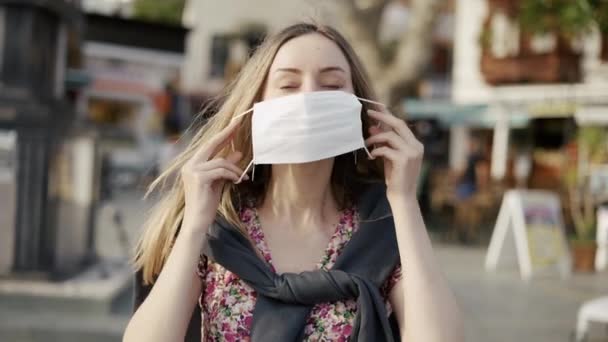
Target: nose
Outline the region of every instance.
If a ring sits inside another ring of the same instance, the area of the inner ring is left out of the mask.
[[[308,92],[313,92],[322,90],[322,86],[321,86],[316,78],[312,75],[308,75],[304,77],[303,82],[300,88],[300,91],[305,93]]]

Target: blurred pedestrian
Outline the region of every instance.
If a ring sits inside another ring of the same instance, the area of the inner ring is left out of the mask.
[[[160,100],[163,113],[163,128],[165,136],[172,140],[177,136],[179,136],[184,129],[190,122],[188,106],[187,100],[181,92],[179,87],[180,79],[177,75],[171,81],[166,84],[164,93]]]
[[[473,136],[469,141],[469,154],[467,160],[466,166],[459,178],[456,190],[456,195],[459,200],[464,200],[474,195],[478,188],[478,171],[480,164],[484,158],[481,149],[481,145],[478,139]]]
[[[153,212],[136,250],[137,281],[136,311],[126,329],[124,341],[191,341],[268,341],[327,340],[392,341],[401,338],[410,341],[463,341],[462,321],[455,301],[436,263],[416,198],[417,179],[420,172],[423,148],[406,125],[375,100],[368,78],[351,46],[331,27],[297,23],[265,41],[238,76],[218,112],[153,186],[164,183],[165,175],[180,170],[173,187],[166,190]],[[402,276],[401,266],[407,262],[407,275]]]

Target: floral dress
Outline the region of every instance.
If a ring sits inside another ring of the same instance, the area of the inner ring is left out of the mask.
[[[197,273],[203,279],[203,287],[199,302],[202,314],[202,331],[203,341],[250,341],[249,331],[253,320],[253,311],[256,301],[256,291],[233,273],[227,270],[220,265],[209,261],[203,256],[200,261]],[[344,301],[321,303],[314,306],[306,323],[304,333],[305,341],[345,341],[349,339],[357,310],[356,301],[353,299]],[[340,253],[358,227],[358,215],[356,209],[347,209],[342,212],[339,222],[321,261],[317,265],[317,269],[326,270],[331,269]],[[270,266],[275,271],[269,249],[266,243],[255,208],[248,207],[240,211],[240,218],[252,240]],[[389,314],[392,310],[388,301],[388,294],[401,276],[401,270],[398,265],[381,289]]]

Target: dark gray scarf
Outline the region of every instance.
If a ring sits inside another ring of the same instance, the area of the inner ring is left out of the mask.
[[[328,271],[317,270],[298,274],[292,273],[277,274],[272,271],[269,265],[256,254],[255,248],[239,229],[231,225],[222,219],[218,219],[209,230],[207,242],[203,248],[203,253],[209,258],[234,273],[244,281],[254,288],[258,295],[257,301],[254,309],[251,336],[253,342],[302,341],[306,321],[313,306],[318,303],[357,299],[357,314],[350,341],[369,342],[374,341],[394,341],[384,302],[379,289],[385,281],[399,261],[399,256],[393,220],[383,186],[371,186],[360,198],[357,206],[360,219],[359,228],[344,248],[332,269]]]

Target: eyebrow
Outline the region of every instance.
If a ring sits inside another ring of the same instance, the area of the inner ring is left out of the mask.
[[[320,73],[325,73],[329,72],[338,71],[343,73],[347,72],[342,68],[338,66],[331,66],[329,67],[325,67],[320,70]],[[287,72],[291,73],[300,74],[303,72],[299,69],[295,68],[280,68],[275,71],[276,72]]]
[[[320,73],[324,73],[328,72],[337,71],[344,73],[346,73],[346,71],[342,68],[338,66],[333,66],[329,67],[321,68]]]
[[[275,69],[275,73],[281,72],[285,72],[298,74],[302,73],[300,72],[302,71],[296,68],[280,68],[276,70]]]

